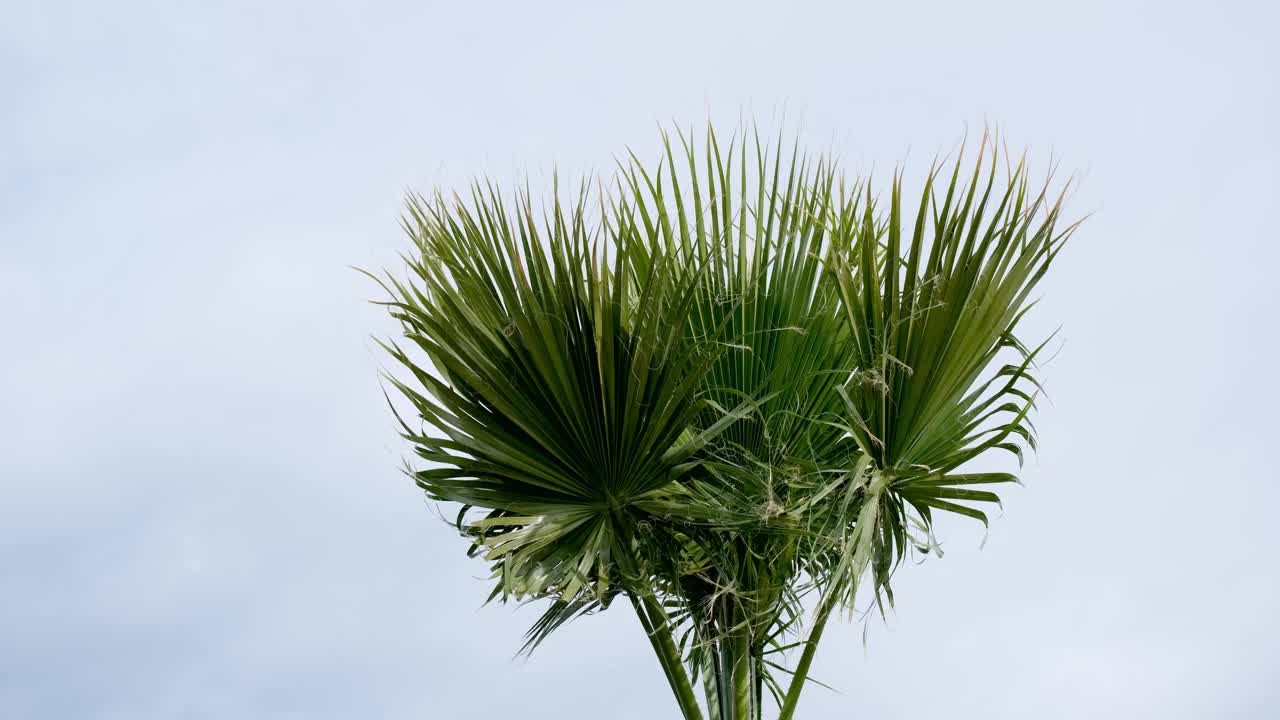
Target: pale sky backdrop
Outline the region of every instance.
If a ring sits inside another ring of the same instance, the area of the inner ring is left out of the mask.
[[[1070,210],[1095,213],[1055,265],[1029,330],[1063,329],[1061,351],[1045,370],[1052,399],[1037,418],[1044,442],[980,551],[981,528],[961,521],[942,525],[946,557],[898,573],[896,612],[871,623],[864,648],[858,623],[828,631],[814,673],[841,693],[811,687],[800,706],[804,718],[1280,718],[1280,628],[1275,540],[1277,409],[1277,198],[1280,194],[1280,13],[1275,2],[646,3],[630,11],[622,3],[6,2],[0,8],[0,718],[674,718],[675,705],[634,617],[624,607],[566,628],[529,660],[512,659],[536,611],[484,606],[486,572],[397,469],[406,452],[381,399],[372,334],[389,332],[369,283],[346,266],[389,266],[405,244],[396,224],[404,188],[452,187],[479,173],[544,182],[555,162],[566,175],[605,169],[627,145],[653,158],[659,122],[732,125],[744,114],[785,125],[810,148],[837,150],[851,174],[875,169],[882,185],[897,162],[917,181],[931,158],[991,121],[1043,171],[1051,155],[1083,179]]]

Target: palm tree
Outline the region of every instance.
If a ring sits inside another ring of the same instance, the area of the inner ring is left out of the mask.
[[[390,272],[380,279],[404,337],[383,344],[402,371],[387,378],[418,415],[412,422],[396,415],[421,464],[408,471],[430,498],[460,505],[455,526],[495,571],[491,599],[547,602],[525,643],[530,651],[563,623],[626,599],[635,611],[686,719],[758,720],[769,699],[783,719],[792,718],[825,625],[833,613],[862,599],[881,607],[892,602],[891,575],[907,552],[934,553],[934,513],[953,513],[988,522],[981,505],[999,502],[991,488],[1017,480],[1014,473],[964,470],[987,451],[1034,449],[1035,361],[1045,343],[1030,348],[1014,335],[1034,288],[1076,225],[1060,223],[1061,196],[1031,190],[1025,163],[1000,157],[985,135],[971,174],[961,175],[963,161],[932,167],[912,217],[903,205],[901,176],[894,175],[886,206],[865,183],[847,181],[832,161],[745,133],[722,146],[709,128],[701,147],[681,132],[652,173],[632,154],[605,185],[582,184],[565,200],[557,182],[547,203],[536,206],[528,188],[507,197],[490,183],[475,183],[467,196],[410,196],[402,225],[414,243],[403,279]]]

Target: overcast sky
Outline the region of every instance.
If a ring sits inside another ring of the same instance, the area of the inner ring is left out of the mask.
[[[909,180],[989,120],[1042,171],[1052,156],[1083,179],[1070,210],[1095,213],[1054,266],[1028,334],[1063,328],[1061,350],[1045,370],[1052,400],[1037,417],[1044,443],[980,551],[981,528],[961,521],[942,524],[946,557],[898,573],[896,611],[885,621],[828,630],[814,675],[841,691],[807,690],[799,714],[811,718],[1271,718],[1280,716],[1280,589],[1271,520],[1280,492],[1269,450],[1276,439],[1280,59],[1276,3],[1251,2],[902,3],[662,5],[625,13],[606,4],[170,2],[5,2],[0,13],[0,716],[8,718],[597,718],[674,718],[676,708],[638,624],[624,606],[568,627],[528,660],[512,659],[536,610],[485,606],[485,570],[397,469],[405,453],[379,391],[380,358],[368,336],[390,332],[368,283],[346,266],[387,267],[406,244],[396,225],[404,188],[453,187],[482,172],[503,180],[604,170],[627,145],[653,158],[659,122],[734,124],[744,114],[786,125],[808,147],[838,151],[851,174],[876,170],[881,183],[904,160]]]

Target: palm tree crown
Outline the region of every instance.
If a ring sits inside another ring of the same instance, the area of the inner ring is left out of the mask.
[[[489,183],[476,183],[467,196],[410,196],[403,224],[413,243],[404,277],[379,278],[404,337],[383,344],[402,370],[387,377],[418,417],[400,424],[421,463],[410,474],[430,498],[460,504],[456,527],[494,570],[493,598],[548,601],[526,640],[530,650],[565,622],[626,596],[641,621],[685,718],[762,718],[767,694],[783,719],[792,717],[825,623],[837,608],[852,608],[862,578],[874,603],[892,602],[891,574],[908,551],[934,552],[933,514],[946,511],[988,522],[981,505],[999,502],[993,489],[1016,475],[964,470],[986,451],[1034,449],[1035,361],[1045,343],[1028,346],[1014,334],[1034,288],[1076,225],[1059,222],[1063,195],[1031,189],[1025,163],[1000,157],[985,135],[971,173],[962,176],[963,161],[932,167],[917,202],[904,208],[901,177],[894,175],[887,199],[874,197],[868,183],[847,180],[831,161],[744,134],[722,146],[709,128],[701,147],[681,132],[652,171],[631,154],[606,185],[581,184],[567,201],[556,184],[548,203],[535,205],[528,189],[507,197]]]

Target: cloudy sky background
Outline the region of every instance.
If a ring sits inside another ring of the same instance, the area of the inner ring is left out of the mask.
[[[393,329],[367,300],[375,289],[346,266],[386,267],[405,245],[396,224],[404,188],[453,187],[482,172],[503,181],[605,170],[627,145],[653,158],[659,122],[734,124],[744,114],[787,127],[809,147],[838,151],[851,174],[876,170],[882,186],[897,163],[918,181],[931,159],[989,120],[1043,172],[1052,156],[1083,179],[1070,210],[1094,214],[1047,279],[1030,331],[1063,329],[1061,350],[1046,370],[1052,401],[1037,418],[1044,444],[979,551],[982,529],[960,521],[942,525],[947,556],[898,573],[898,607],[886,622],[829,629],[814,674],[842,691],[807,690],[800,714],[815,718],[1264,718],[1280,716],[1280,627],[1274,542],[1276,363],[1280,90],[1276,4],[1258,3],[944,3],[899,9],[843,4],[646,4],[636,12],[554,3],[3,3],[0,14],[0,717],[17,718],[592,718],[673,718],[676,709],[636,621],[623,609],[571,625],[527,661],[511,659],[536,611],[482,606],[485,572],[397,469],[404,453],[378,389],[380,358],[368,336]]]

